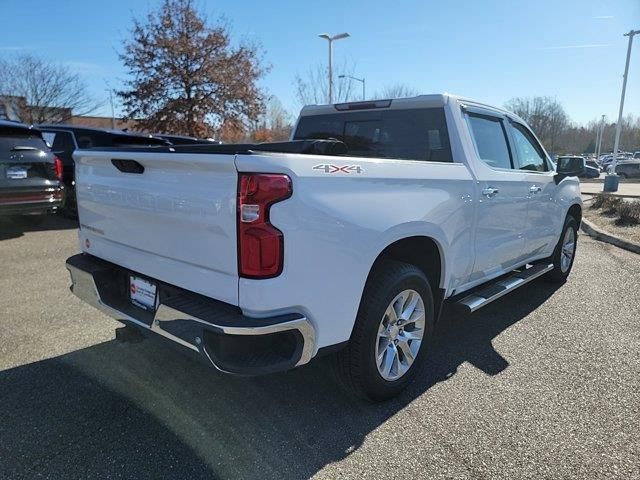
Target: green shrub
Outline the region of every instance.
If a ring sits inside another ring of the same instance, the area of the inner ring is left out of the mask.
[[[635,225],[640,224],[640,201],[624,202],[623,200],[617,207],[617,212],[618,218],[615,223],[618,225]]]

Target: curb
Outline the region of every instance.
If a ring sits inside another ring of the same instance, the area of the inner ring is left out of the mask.
[[[640,245],[614,236],[603,231],[597,228],[594,224],[583,218],[581,221],[581,230],[593,238],[600,241],[611,244],[618,247],[640,255]]]
[[[589,195],[593,196],[597,195],[601,193],[605,193],[612,196],[626,198],[640,198],[640,195],[634,194],[623,194],[611,192],[596,192],[598,193],[591,192],[587,192],[581,191],[580,193],[583,195]]]

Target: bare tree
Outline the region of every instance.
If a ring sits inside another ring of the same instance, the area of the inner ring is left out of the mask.
[[[511,111],[525,120],[545,146],[551,152],[555,152],[557,146],[557,140],[564,130],[569,126],[570,122],[569,118],[562,106],[556,99],[546,96],[535,96],[531,98],[519,97],[511,99],[505,104],[505,108]]]
[[[266,106],[265,113],[256,121],[250,136],[253,141],[261,142],[278,141],[283,141],[288,139],[292,128],[292,118],[289,112],[283,106],[279,99],[275,96],[270,96]]]
[[[265,113],[263,117],[263,122],[268,129],[273,130],[281,130],[291,126],[292,120],[291,114],[286,110],[280,101],[276,96],[271,96],[267,104]]]
[[[296,98],[301,106],[313,104],[324,104],[328,103],[328,75],[327,66],[320,64],[310,68],[304,76],[296,75],[294,81],[296,93]],[[356,95],[354,81],[346,77],[338,80],[334,79],[333,83],[334,89],[334,102],[339,103],[353,100]],[[336,78],[342,75],[349,76],[353,76],[355,68],[354,64],[345,60],[342,64],[337,67],[334,66],[334,71]]]
[[[148,14],[145,21],[134,19],[131,39],[125,42],[124,51],[120,56],[131,77],[125,84],[126,88],[118,92],[127,117],[135,119],[140,127],[147,130],[201,136],[207,136],[224,125],[226,130],[233,131],[256,120],[264,110],[264,96],[257,83],[268,69],[262,65],[260,49],[255,45],[242,43],[238,46],[232,46],[230,30],[226,24],[210,25],[204,14],[196,10],[193,0],[164,0],[159,9]]]
[[[420,94],[419,90],[404,84],[400,83],[384,86],[380,91],[375,93],[373,98],[380,99],[388,99],[410,97],[416,96]]]
[[[0,94],[25,98],[26,106],[21,113],[21,120],[27,123],[37,123],[50,122],[57,123],[67,121],[73,115],[85,115],[91,113],[100,107],[100,103],[94,101],[88,93],[86,86],[79,74],[75,73],[66,65],[50,62],[30,54],[26,54],[11,58],[0,60]]]

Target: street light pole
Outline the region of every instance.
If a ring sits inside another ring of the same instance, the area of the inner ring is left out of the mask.
[[[601,118],[601,121],[597,132],[596,149],[596,162],[599,162],[602,144],[602,140],[603,136],[604,128],[605,115],[603,114]]]
[[[331,36],[325,33],[319,35],[320,38],[324,38],[328,41],[329,53],[328,78],[328,103],[331,104],[333,103],[333,81],[332,62],[333,50],[332,45],[333,41],[342,39],[346,38],[350,36],[347,32]]]
[[[347,78],[358,81],[362,83],[362,100],[364,101],[366,98],[365,82],[365,78],[359,78],[349,75],[339,75],[338,79],[339,78]]]
[[[615,173],[617,162],[617,157],[623,112],[629,65],[633,38],[635,34],[639,34],[640,30],[632,30],[623,35],[629,37],[628,47],[626,59],[625,69],[623,77],[623,84],[620,103],[618,121],[616,127],[613,154],[613,160],[610,169],[611,174],[605,178],[604,192],[614,192],[618,190],[618,179]]]

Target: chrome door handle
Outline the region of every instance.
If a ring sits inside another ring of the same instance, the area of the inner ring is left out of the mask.
[[[497,188],[491,187],[486,187],[488,188],[484,188],[481,193],[485,196],[489,198],[493,197],[494,196],[499,193],[499,190]]]
[[[542,191],[542,188],[538,186],[534,185],[529,188],[530,193],[534,193],[534,194]]]

